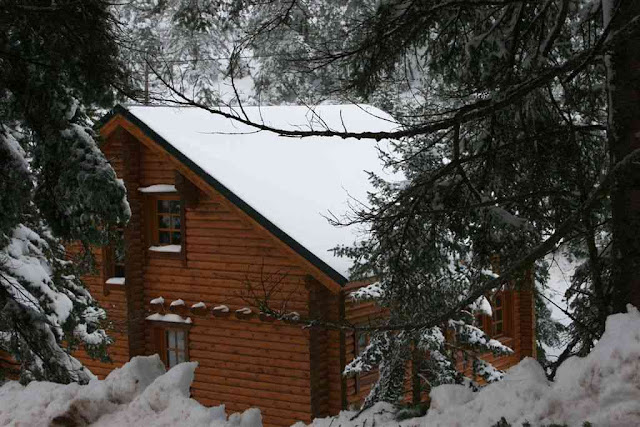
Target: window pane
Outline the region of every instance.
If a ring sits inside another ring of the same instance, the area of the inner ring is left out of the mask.
[[[497,310],[495,314],[496,316],[496,320],[498,321],[502,321],[503,319],[503,313],[501,309],[499,310]]]
[[[496,296],[495,299],[495,306],[498,307],[502,307],[502,300],[501,296]]]
[[[184,332],[185,331],[176,331],[177,341],[177,342],[176,348],[183,350],[185,349]]]
[[[178,200],[171,200],[170,203],[170,208],[171,213],[180,213],[180,201]]]
[[[168,215],[158,215],[158,227],[161,228],[170,228],[171,221],[171,217]]]
[[[115,264],[114,269],[114,277],[126,277],[124,264]]]
[[[502,323],[496,323],[495,326],[495,333],[497,334],[501,334],[503,331],[503,327]]]
[[[167,231],[160,231],[159,234],[159,243],[164,244],[170,244],[170,233]]]
[[[360,334],[358,337],[358,354],[361,354],[365,349],[367,345],[366,340],[367,342],[367,338],[365,334]]]
[[[173,232],[172,235],[172,239],[171,243],[174,244],[181,244],[181,233],[179,232]]]
[[[167,356],[168,356],[167,361],[168,359],[168,363],[169,369],[177,364],[177,360],[175,352],[171,350],[169,350]]]
[[[170,330],[166,331],[168,347],[171,348],[175,348],[176,346],[175,332]]]
[[[157,211],[160,213],[166,213],[170,212],[170,201],[168,200],[158,200],[157,203]]]
[[[178,355],[177,359],[178,363],[181,363],[186,361],[185,352],[177,352]]]
[[[171,223],[171,228],[178,230],[180,229],[180,216],[173,216],[171,217],[172,225]]]

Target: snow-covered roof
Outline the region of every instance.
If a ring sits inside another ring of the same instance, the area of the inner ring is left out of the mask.
[[[345,279],[349,277],[350,259],[335,257],[331,249],[339,245],[351,245],[365,235],[360,227],[334,227],[326,220],[330,213],[340,217],[350,212],[350,206],[368,202],[367,192],[373,190],[366,172],[372,172],[392,180],[392,172],[383,170],[378,149],[388,150],[388,142],[352,138],[324,137],[293,138],[280,136],[272,132],[262,131],[198,108],[186,107],[129,106],[125,109],[152,131],[155,140],[158,136],[247,205],[304,248]],[[367,105],[323,105],[318,107],[292,106],[246,107],[245,111],[251,120],[281,129],[324,130],[328,128],[338,131],[391,131],[399,127],[386,112]],[[240,115],[240,111],[226,110]]]

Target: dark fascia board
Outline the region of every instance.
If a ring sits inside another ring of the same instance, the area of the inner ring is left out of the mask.
[[[98,121],[97,127],[101,128],[114,117],[119,114],[135,125],[147,136],[158,144],[230,201],[275,236],[341,286],[350,281],[274,224],[243,200],[196,164],[161,136],[139,119],[125,107],[119,104]]]

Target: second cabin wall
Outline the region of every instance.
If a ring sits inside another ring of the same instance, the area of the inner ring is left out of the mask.
[[[233,314],[225,319],[210,315],[210,309],[218,305],[227,305],[232,313],[238,308],[249,307],[256,313],[256,299],[264,299],[266,290],[271,306],[307,315],[310,291],[304,286],[307,274],[292,257],[275,245],[273,241],[239,213],[233,205],[217,193],[200,191],[198,205],[185,211],[186,227],[186,266],[182,260],[157,257],[147,251],[143,270],[145,309],[148,315],[157,312],[148,302],[161,295],[168,306],[172,300],[183,299],[187,308],[198,302],[205,302],[209,314],[201,316],[189,314],[193,322],[188,338],[190,359],[200,362],[192,387],[192,396],[205,405],[225,404],[229,413],[258,406],[261,410],[266,425],[290,425],[298,420],[311,421],[311,371],[309,331],[283,322],[265,322],[255,318],[248,320],[237,319]],[[175,175],[172,163],[143,145],[141,153],[141,185],[173,184]],[[153,354],[156,350],[151,334],[146,333],[145,353]]]

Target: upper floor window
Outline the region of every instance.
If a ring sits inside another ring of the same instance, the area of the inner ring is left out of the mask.
[[[359,357],[366,348],[368,344],[368,334],[364,333],[358,333],[357,335],[356,333],[355,348],[355,355]]]
[[[156,221],[157,226],[156,233],[157,243],[161,245],[181,245],[182,241],[181,214],[181,203],[179,199],[158,199],[156,202]]]
[[[117,239],[111,248],[113,252],[113,273],[112,277],[118,277],[122,278],[126,277],[125,256],[125,245],[124,230],[120,227],[117,232]]]
[[[512,336],[512,312],[513,308],[512,299],[512,291],[497,291],[490,299],[492,315],[480,315],[476,316],[478,326],[482,328],[485,332],[493,338],[509,337]]]
[[[126,257],[124,231],[121,227],[117,231],[115,240],[103,248],[103,267],[104,293],[108,294],[110,290],[119,289],[125,284],[126,270]]]
[[[182,258],[185,262],[184,239],[185,224],[184,223],[185,209],[182,201],[177,192],[168,192],[161,194],[146,194],[145,203],[145,219],[149,252],[155,256],[163,256],[173,258]]]
[[[494,297],[492,301],[492,320],[491,318],[492,325],[491,330],[492,336],[497,337],[502,336],[506,333],[505,322],[505,294],[502,292],[498,292]]]

